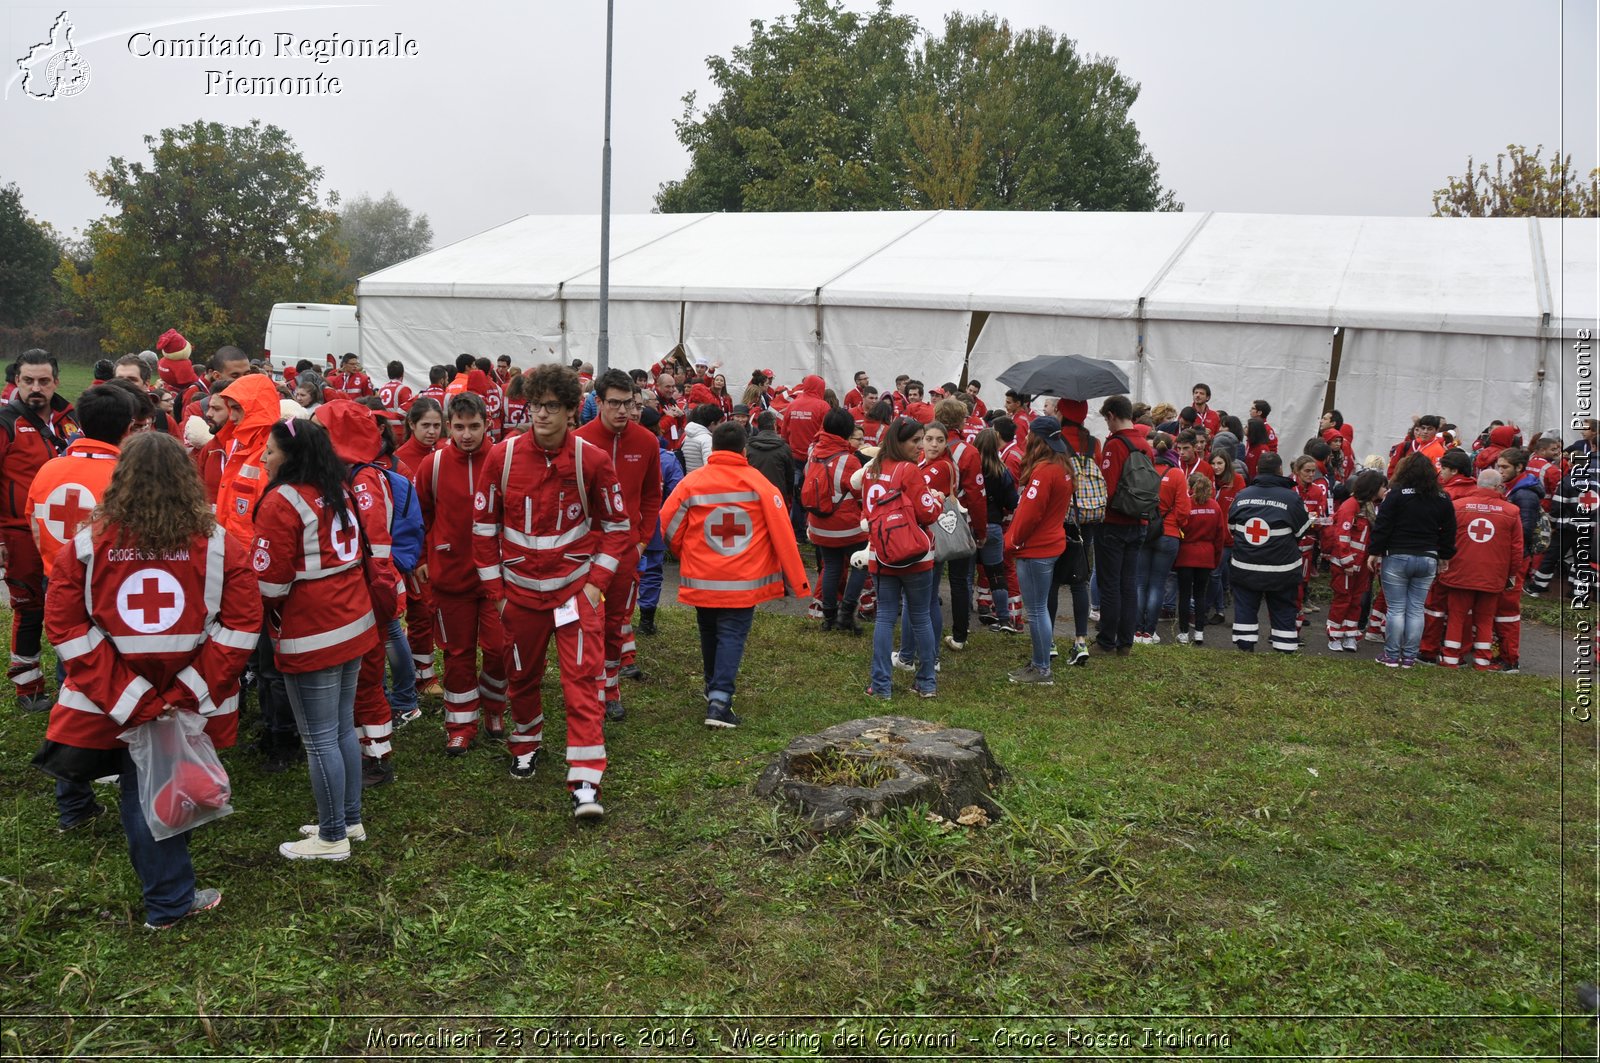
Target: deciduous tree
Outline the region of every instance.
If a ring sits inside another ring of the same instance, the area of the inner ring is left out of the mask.
[[[1476,163],[1469,154],[1465,175],[1450,178],[1446,187],[1433,192],[1434,217],[1594,217],[1600,214],[1600,168],[1592,169],[1585,180],[1574,175],[1570,153],[1565,158],[1554,152],[1548,164],[1542,160],[1543,144],[1537,146],[1530,154],[1523,145],[1513,144],[1497,156],[1492,176],[1487,163]]]
[[[107,334],[101,345],[108,351],[147,349],[166,328],[177,328],[201,350],[232,343],[249,350],[259,348],[272,303],[280,301],[346,301],[351,291],[337,277],[346,257],[335,239],[337,195],[324,201],[317,189],[324,172],[307,164],[285,131],[256,121],[242,128],[199,121],[144,139],[151,156],[148,163],[113,157],[104,170],[88,175],[92,186],[117,212],[92,222],[86,232],[93,258],[87,274],[64,263],[57,276],[98,312]]]
[[[15,184],[0,185],[0,325],[19,327],[32,323],[50,308],[53,296],[52,272],[59,258],[56,242],[49,227],[33,218],[23,206],[21,192]]]
[[[339,212],[337,238],[348,256],[342,278],[352,285],[362,276],[429,251],[432,246],[433,232],[426,214],[414,214],[398,200],[391,191],[377,201],[365,194],[347,201]]]

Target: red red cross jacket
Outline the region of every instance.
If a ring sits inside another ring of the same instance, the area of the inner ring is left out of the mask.
[[[957,440],[952,442],[948,452],[954,464],[957,475],[958,499],[968,513],[970,523],[975,536],[980,539],[985,536],[988,522],[988,506],[981,458],[975,447],[965,440]]]
[[[14,398],[8,405],[18,408],[16,418],[0,418],[0,528],[26,530],[27,522],[25,513],[27,496],[34,477],[45,463],[57,457],[59,452],[55,444],[40,434],[30,419],[20,412],[26,407],[20,398]],[[71,405],[58,394],[47,408],[37,414],[39,421],[65,446],[65,438],[78,430]]]
[[[481,589],[473,558],[473,512],[485,490],[485,472],[492,446],[487,439],[469,456],[452,442],[443,444],[429,454],[415,471],[414,480],[426,530],[424,562],[428,566],[427,582],[434,592],[450,596],[477,596]]]
[[[1204,503],[1193,503],[1183,530],[1184,537],[1180,544],[1174,567],[1187,568],[1215,569],[1221,562],[1227,530],[1226,512],[1212,499]]]
[[[195,536],[186,549],[155,557],[120,544],[114,529],[97,541],[86,527],[59,554],[51,572],[45,612],[46,631],[67,673],[46,732],[48,739],[77,748],[112,749],[122,746],[118,733],[151,720],[169,705],[208,717],[207,733],[218,747],[234,744],[240,675],[259,638],[262,608],[256,577],[247,563],[245,550],[218,525],[209,536]]]
[[[1467,590],[1504,592],[1520,572],[1524,563],[1524,547],[1522,523],[1518,506],[1504,499],[1497,491],[1474,486],[1455,497],[1456,525],[1456,552],[1438,576],[1438,582],[1444,586]]]
[[[637,423],[625,422],[623,432],[613,433],[596,417],[575,432],[578,436],[602,449],[610,456],[622,493],[636,542],[648,545],[656,527],[662,504],[659,442],[655,434]]]
[[[825,515],[814,512],[807,513],[807,531],[810,541],[816,545],[837,548],[857,545],[866,541],[867,535],[861,524],[862,514],[859,491],[852,487],[853,475],[863,464],[851,449],[848,441],[828,431],[819,431],[812,444],[809,461],[823,463],[828,483],[832,485],[834,508],[832,513]]]
[[[279,670],[292,675],[327,668],[357,659],[378,643],[377,626],[362,567],[362,543],[353,500],[347,492],[345,521],[327,513],[321,496],[310,486],[279,484],[268,492],[257,509],[250,565],[258,575],[261,594],[269,607],[268,622]]]
[[[1325,551],[1330,564],[1340,570],[1351,571],[1365,563],[1371,531],[1371,520],[1362,514],[1360,501],[1351,495],[1341,503],[1334,517]]]
[[[378,395],[385,408],[392,410],[407,410],[414,398],[412,389],[402,380],[389,380],[378,388]]]
[[[864,500],[863,515],[870,522],[879,501],[892,491],[900,490],[914,509],[917,522],[925,529],[942,515],[942,507],[935,500],[917,463],[910,461],[889,461],[874,472],[870,463],[854,475],[861,477],[859,488]],[[934,555],[931,547],[923,558],[908,565],[896,567],[881,563],[875,556],[870,558],[869,567],[873,573],[899,576],[932,570]]]
[[[611,460],[602,449],[569,432],[556,450],[542,448],[531,433],[515,436],[496,446],[490,454],[473,519],[474,556],[480,581],[491,600],[503,596],[536,609],[553,609],[573,597],[587,583],[604,593],[620,563],[636,563],[636,540]]]

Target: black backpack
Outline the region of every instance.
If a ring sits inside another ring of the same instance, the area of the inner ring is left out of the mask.
[[[1150,521],[1159,517],[1159,494],[1161,475],[1157,471],[1150,456],[1142,450],[1132,447],[1129,441],[1112,436],[1113,440],[1121,441],[1129,453],[1122,468],[1117,489],[1108,502],[1108,510],[1139,521]]]

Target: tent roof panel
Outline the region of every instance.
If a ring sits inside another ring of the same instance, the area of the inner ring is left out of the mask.
[[[1552,328],[1560,328],[1563,316],[1567,318],[1566,331],[1570,333],[1581,327],[1593,328],[1600,317],[1600,219],[1539,219],[1539,224],[1551,294]]]

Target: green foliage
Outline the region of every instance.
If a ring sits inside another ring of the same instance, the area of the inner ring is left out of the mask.
[[[411,213],[390,191],[377,201],[365,194],[346,202],[339,212],[337,238],[348,256],[341,273],[343,283],[353,285],[361,277],[393,264],[427,252],[432,248],[433,233],[427,215]]]
[[[323,170],[307,164],[285,131],[256,121],[240,128],[198,121],[144,139],[152,157],[148,163],[113,157],[103,171],[89,174],[90,183],[118,212],[91,222],[86,234],[93,257],[87,273],[63,261],[56,275],[69,296],[99,314],[107,334],[101,346],[109,352],[148,348],[166,328],[178,328],[201,351],[232,342],[248,350],[258,349],[274,301],[349,301],[349,289],[336,276],[346,257],[334,240],[336,195],[323,204],[317,188]]]
[[[1487,163],[1476,164],[1469,154],[1465,175],[1450,178],[1447,186],[1433,192],[1434,217],[1600,217],[1600,168],[1592,169],[1584,180],[1573,172],[1571,157],[1553,153],[1548,163],[1542,160],[1543,145],[1538,145],[1531,153],[1522,145],[1510,144],[1505,152],[1497,155],[1492,176]]]
[[[919,40],[916,21],[893,12],[892,0],[882,0],[869,18],[825,0],[798,0],[796,12],[769,25],[753,20],[750,43],[706,60],[721,98],[699,115],[691,92],[676,134],[692,156],[688,174],[659,190],[655,205],[663,212],[693,211],[942,208],[1061,210],[1174,210],[1182,207],[1159,183],[1157,168],[1128,115],[1139,89],[1118,72],[1113,59],[1080,56],[1073,42],[1045,28],[1017,32],[995,16],[948,16],[943,36]]]
[[[51,273],[58,260],[58,250],[49,227],[31,217],[23,206],[20,190],[15,184],[0,185],[0,325],[18,327],[32,323],[50,307],[53,295]]]

